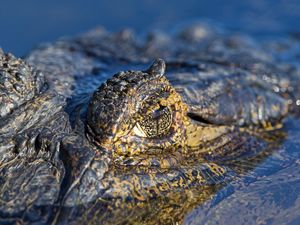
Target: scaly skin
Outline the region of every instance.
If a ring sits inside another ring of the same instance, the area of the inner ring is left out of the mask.
[[[127,31],[116,34],[111,34],[99,29],[73,39],[63,40],[32,51],[24,61],[0,52],[0,112],[1,116],[0,127],[0,185],[0,222],[41,223],[79,223],[88,222],[93,224],[106,223],[165,223],[182,222],[183,216],[197,205],[207,200],[223,185],[236,177],[241,177],[268,156],[284,137],[278,129],[289,112],[297,110],[295,103],[300,92],[296,81],[299,81],[298,68],[284,62],[275,61],[268,53],[242,39],[211,31],[199,36],[198,26],[185,29],[177,38],[156,34],[150,35],[147,41],[139,42]],[[124,68],[134,68],[130,71],[120,72],[108,79],[107,74],[112,74]],[[166,61],[159,59],[146,69],[152,58],[163,57]],[[240,165],[237,160],[243,160],[248,166]],[[125,218],[128,214],[132,215],[131,219]]]

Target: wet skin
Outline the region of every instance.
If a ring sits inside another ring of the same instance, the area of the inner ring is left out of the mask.
[[[34,50],[23,61],[9,54],[1,53],[0,63],[1,71],[0,90],[1,192],[0,220],[7,221],[57,223],[81,223],[86,220],[92,223],[163,223],[182,222],[183,216],[196,206],[211,198],[214,193],[233,179],[243,176],[276,150],[286,136],[281,129],[283,119],[297,110],[299,72],[296,65],[273,59],[274,49],[262,49],[246,39],[209,30],[201,36],[197,36],[204,27],[187,27],[177,36],[172,37],[160,34],[150,34],[147,40],[136,40],[128,31],[112,34],[99,29],[75,38],[62,40]],[[163,59],[152,60],[159,57]]]

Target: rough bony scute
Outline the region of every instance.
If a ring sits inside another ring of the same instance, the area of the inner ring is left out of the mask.
[[[44,83],[44,78],[42,73],[32,68],[32,67],[22,60],[17,58],[11,54],[5,54],[0,50],[0,112],[0,119],[5,117],[21,105],[30,100],[41,91]]]

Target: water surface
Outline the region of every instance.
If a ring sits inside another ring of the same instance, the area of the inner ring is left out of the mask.
[[[300,0],[246,0],[242,1],[234,0],[229,0],[225,2],[221,0],[191,0],[187,1],[173,0],[160,1],[156,0],[147,0],[143,1],[135,0],[128,1],[114,0],[109,0],[100,1],[96,0],[84,1],[75,0],[73,1],[61,1],[57,0],[49,1],[38,1],[30,0],[26,1],[8,0],[2,0],[0,8],[0,26],[1,30],[0,41],[0,46],[6,50],[21,56],[27,53],[31,48],[39,43],[49,41],[53,41],[62,36],[69,36],[77,34],[100,25],[112,31],[120,30],[125,27],[129,27],[139,33],[154,29],[171,30],[175,27],[188,22],[200,20],[209,20],[235,30],[241,30],[244,32],[258,34],[277,34],[283,32],[299,32],[300,8]]]

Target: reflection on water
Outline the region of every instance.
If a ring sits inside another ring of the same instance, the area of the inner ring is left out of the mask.
[[[299,174],[300,170],[300,130],[299,119],[290,119],[286,120],[286,129],[287,135],[283,143],[268,157],[252,171],[250,171],[244,179],[248,180],[248,176],[254,179],[250,183],[237,181],[231,183],[216,193],[212,200],[206,201],[203,205],[199,205],[193,212],[186,216],[185,221],[188,224],[260,224],[289,224],[294,225],[299,224],[300,218],[299,209],[300,211],[300,178]]]

